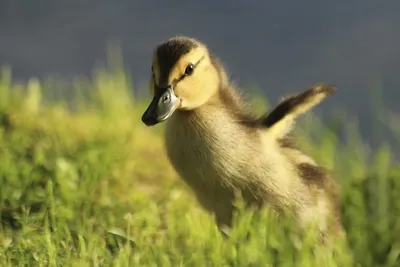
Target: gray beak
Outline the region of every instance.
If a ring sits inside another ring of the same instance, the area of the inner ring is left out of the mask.
[[[163,89],[159,88],[158,89],[152,101],[144,113],[142,117],[142,122],[148,126],[152,126],[157,124],[168,119],[174,112],[179,105],[180,101],[178,97],[175,94],[171,86]]]

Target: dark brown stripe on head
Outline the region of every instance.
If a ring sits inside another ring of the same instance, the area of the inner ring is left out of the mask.
[[[157,55],[160,72],[160,80],[158,81],[160,86],[168,86],[168,78],[171,71],[173,67],[178,61],[182,56],[190,52],[194,48],[198,47],[198,45],[193,39],[180,37],[178,38],[173,38],[165,42],[158,46],[157,51]]]

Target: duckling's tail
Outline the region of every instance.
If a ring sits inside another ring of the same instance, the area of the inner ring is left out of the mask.
[[[320,83],[305,91],[301,93],[286,97],[262,120],[262,124],[266,127],[269,133],[273,135],[278,139],[284,137],[291,129],[294,122],[296,118],[311,109],[318,104],[323,101],[326,97],[330,95],[336,91],[336,87]]]

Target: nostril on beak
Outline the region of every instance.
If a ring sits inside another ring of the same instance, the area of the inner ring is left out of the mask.
[[[171,95],[167,94],[163,96],[162,100],[164,104],[168,104],[171,100],[170,96]]]

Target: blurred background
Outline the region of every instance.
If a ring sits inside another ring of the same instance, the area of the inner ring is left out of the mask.
[[[12,66],[14,79],[26,79],[34,76],[43,77],[56,75],[66,79],[78,75],[89,75],[95,65],[104,62],[108,43],[117,44],[122,50],[124,62],[133,78],[135,90],[142,90],[148,81],[152,51],[158,43],[172,36],[182,34],[198,38],[206,43],[225,63],[232,78],[244,87],[251,85],[259,87],[273,104],[285,93],[301,90],[316,82],[322,81],[334,84],[340,89],[335,96],[324,103],[318,110],[341,107],[358,117],[363,136],[371,139],[371,127],[380,128],[385,136],[392,138],[385,131],[385,126],[371,126],[371,98],[374,102],[374,106],[383,105],[393,111],[398,111],[399,87],[400,54],[398,50],[400,46],[400,2],[395,0],[380,1],[370,0],[353,0],[321,1],[315,0],[293,1],[272,1],[250,0],[214,1],[208,0],[200,1],[124,0],[105,1],[99,0],[40,0],[32,1],[0,0],[0,64]]]
[[[149,102],[147,83],[149,79],[152,53],[157,44],[175,35],[187,35],[203,41],[225,64],[231,76],[253,100],[268,99],[267,103],[274,104],[284,95],[304,90],[317,82],[335,84],[339,90],[306,116],[296,129],[299,143],[320,165],[329,169],[340,187],[340,209],[351,253],[338,254],[338,266],[400,267],[400,164],[396,157],[400,155],[400,87],[400,52],[400,0],[394,0],[315,0],[291,1],[233,0],[229,1],[133,0],[0,0],[0,66],[10,66],[0,69],[0,266],[276,266],[278,262],[290,266],[325,266],[326,259],[318,257],[305,245],[300,249],[290,226],[267,216],[243,216],[233,240],[225,247],[211,215],[205,212],[173,169],[166,155],[161,131],[163,127],[145,127],[140,118]],[[354,265],[347,261],[347,255],[354,257]],[[135,97],[140,93],[146,100]]]

